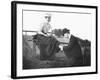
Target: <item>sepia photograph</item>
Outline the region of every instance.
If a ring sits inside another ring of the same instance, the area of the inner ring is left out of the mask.
[[[88,6],[74,5],[56,4],[42,3],[20,2],[14,1],[16,2],[12,2],[12,14],[16,17],[12,17],[12,23],[13,37],[14,35],[16,36],[15,40],[16,46],[17,44],[16,49],[12,48],[14,49],[12,55],[13,63],[12,67],[13,67],[12,71],[12,75],[14,78],[19,77],[38,77],[42,76],[47,77],[45,76],[61,75],[66,74],[66,75],[70,74],[71,75],[81,73],[87,74],[90,73],[95,73],[97,72],[96,65],[97,52],[96,51],[96,44],[97,17],[97,7],[95,6]]]

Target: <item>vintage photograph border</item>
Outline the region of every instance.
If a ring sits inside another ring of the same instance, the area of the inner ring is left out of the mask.
[[[97,53],[98,49],[98,7],[96,6],[80,5],[66,4],[61,4],[53,3],[49,3],[35,2],[31,2],[17,1],[12,1],[11,4],[11,78],[15,79],[26,78],[31,78],[46,77],[61,76],[76,75],[91,74],[97,74],[98,72],[98,51]],[[31,4],[38,5],[42,5],[49,6],[47,5],[52,6],[59,6],[72,7],[87,8],[91,8],[89,9],[93,8],[96,9],[96,26],[95,24],[96,28],[95,26],[96,30],[96,39],[95,37],[96,41],[96,48],[95,46],[96,50],[96,68],[95,66],[96,70],[95,72],[89,72],[81,73],[77,73],[63,74],[59,74],[45,75],[30,76],[24,76],[18,77],[17,74],[17,4]]]

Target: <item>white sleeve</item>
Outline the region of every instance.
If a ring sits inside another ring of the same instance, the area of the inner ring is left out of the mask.
[[[49,32],[52,32],[52,28],[50,24],[50,28]]]

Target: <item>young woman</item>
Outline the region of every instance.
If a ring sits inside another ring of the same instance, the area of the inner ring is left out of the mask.
[[[39,30],[37,35],[34,36],[35,41],[36,39],[36,44],[37,44],[40,50],[40,59],[43,60],[49,60],[47,59],[52,60],[54,58],[54,54],[58,51],[59,51],[59,46],[58,48],[59,42],[60,41],[55,40],[57,39],[53,37],[51,32],[50,34],[49,32],[51,28],[50,22],[51,20],[51,14],[49,14],[47,13],[44,17],[46,21],[43,23],[42,24],[40,30]]]
[[[64,52],[69,59],[70,60],[70,64],[73,66],[82,66],[83,64],[83,57],[81,47],[77,38],[78,37],[76,37],[73,35],[71,35],[69,30],[65,29],[63,31],[64,35],[66,38],[67,40],[68,38],[68,46],[64,46],[63,51],[64,49]]]

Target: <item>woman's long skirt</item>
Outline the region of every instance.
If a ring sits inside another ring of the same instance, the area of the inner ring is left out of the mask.
[[[52,36],[47,37],[49,36],[45,36],[41,34],[38,34],[34,36],[33,39],[33,40],[36,44],[36,46],[37,44],[40,50],[40,58],[41,60],[45,60],[52,59],[55,53],[57,53],[59,50],[59,46],[58,48],[59,44],[59,41],[58,41]]]

